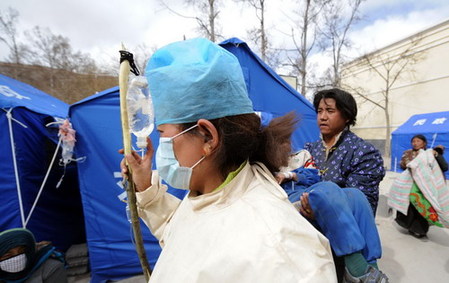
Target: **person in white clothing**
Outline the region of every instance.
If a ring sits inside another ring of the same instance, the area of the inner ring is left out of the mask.
[[[156,51],[148,63],[145,72],[154,104],[156,125],[161,136],[154,160],[157,170],[151,171],[152,166],[153,146],[148,138],[147,154],[142,158],[135,152],[125,157],[132,170],[137,193],[138,213],[160,242],[162,250],[149,282],[336,282],[336,275],[328,240],[297,212],[276,180],[273,174],[288,163],[290,147],[288,142],[295,127],[296,117],[293,113],[274,119],[267,127],[262,127],[260,119],[254,112],[247,91],[241,68],[236,57],[221,47],[205,39],[198,38],[170,44]],[[161,178],[172,187],[190,190],[184,199],[180,200],[166,192],[167,186],[161,183]],[[121,166],[123,175],[127,176],[128,170],[122,161]]]

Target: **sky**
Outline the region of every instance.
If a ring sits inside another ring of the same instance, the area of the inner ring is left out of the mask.
[[[161,47],[171,42],[199,36],[195,20],[181,17],[171,12],[160,4],[160,0],[4,0],[0,0],[0,10],[5,11],[9,6],[19,11],[18,31],[23,32],[37,26],[50,28],[52,33],[68,37],[74,50],[88,53],[97,60],[112,60],[117,57],[122,41],[131,52],[143,43],[148,47]],[[361,7],[363,18],[352,30],[349,35],[354,47],[350,55],[354,58],[397,41],[422,30],[449,19],[449,0],[366,0]],[[300,0],[266,0],[266,19],[268,32],[274,46],[288,48],[293,43],[287,35],[291,29],[292,23],[290,13],[295,10]],[[221,7],[218,22],[221,27],[221,34],[226,38],[237,37],[247,41],[247,30],[257,25],[256,19],[252,9],[233,0],[220,0],[225,4]],[[189,16],[195,15],[194,10],[185,5],[183,0],[165,0],[168,6],[179,13]],[[0,42],[0,60],[4,59],[8,54],[6,45]],[[326,64],[325,54],[314,54],[314,60],[320,64]],[[19,34],[19,39],[24,39],[23,34]],[[254,50],[258,49],[250,46]]]

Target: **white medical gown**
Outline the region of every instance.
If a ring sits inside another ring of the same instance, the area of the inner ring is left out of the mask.
[[[315,282],[336,282],[335,269],[328,240],[294,209],[284,192],[263,164],[250,165],[247,163],[234,179],[220,190],[199,196],[187,195],[182,201],[167,193],[165,185],[160,184],[156,170],[153,175],[153,186],[137,194],[139,214],[155,236],[159,239],[162,250],[149,282],[167,283],[212,282],[230,283],[235,282]]]

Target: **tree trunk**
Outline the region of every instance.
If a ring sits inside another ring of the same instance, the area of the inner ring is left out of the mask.
[[[389,105],[388,92],[386,93],[385,104],[385,109],[384,109],[386,121],[386,126],[385,145],[385,149],[384,147],[385,152],[384,154],[388,159],[391,155],[391,131],[390,118],[388,106]]]
[[[301,82],[301,93],[304,97],[306,94],[306,88],[307,66],[307,40],[308,30],[309,16],[310,0],[306,0],[306,6],[304,15],[303,20],[303,32],[302,37],[303,35],[302,42],[301,57],[302,61]]]
[[[261,47],[262,60],[266,62],[267,42],[265,31],[264,14],[264,1],[260,1],[261,7]]]
[[[210,40],[213,42],[215,42],[215,27],[214,23],[215,17],[214,4],[214,0],[209,0],[209,17],[210,35]]]

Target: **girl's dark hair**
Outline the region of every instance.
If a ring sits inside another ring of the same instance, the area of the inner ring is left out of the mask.
[[[346,125],[349,126],[354,126],[356,123],[357,109],[357,105],[355,100],[353,96],[349,93],[340,89],[334,88],[333,89],[323,90],[319,91],[315,94],[313,104],[317,112],[319,104],[322,99],[331,98],[335,100],[337,109],[341,112],[343,117],[348,121]]]
[[[215,159],[223,177],[226,178],[228,174],[240,166],[245,160],[249,160],[250,163],[261,162],[273,173],[279,171],[279,168],[288,164],[288,160],[291,152],[291,137],[298,119],[293,111],[283,116],[275,118],[271,121],[267,127],[262,127],[260,118],[255,114],[243,114],[215,119],[210,121],[216,128],[218,132],[220,142],[217,148]],[[181,128],[186,129],[196,123],[190,123],[188,124],[183,124]],[[193,133],[197,128],[192,130]]]
[[[413,136],[411,140],[412,143],[413,141],[413,139],[417,138],[422,140],[425,144],[427,147],[427,140],[425,136],[420,134],[416,134],[418,135]]]

